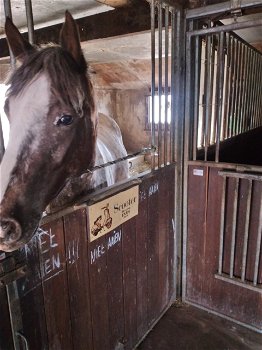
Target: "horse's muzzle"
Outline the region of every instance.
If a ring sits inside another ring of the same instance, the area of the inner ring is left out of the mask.
[[[17,221],[12,218],[1,218],[0,221],[0,249],[2,249],[2,247],[6,247],[5,251],[9,246],[11,250],[15,249],[11,247],[15,246],[15,244],[20,238],[22,234],[22,231],[21,226]]]

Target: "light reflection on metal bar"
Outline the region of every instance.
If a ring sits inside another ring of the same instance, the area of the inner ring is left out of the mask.
[[[231,241],[230,260],[230,272],[229,274],[231,279],[233,277],[234,271],[235,254],[236,234],[237,214],[238,200],[239,182],[239,178],[236,178],[235,181],[234,197],[233,208],[233,213],[232,232]]]
[[[246,90],[245,92],[247,73],[247,53],[248,47],[245,45],[243,45],[243,69],[242,80],[242,84],[240,100],[240,114],[239,127],[239,131],[240,133],[244,132],[243,126],[244,114],[244,101]]]
[[[240,41],[237,40],[236,43],[236,68],[235,83],[234,81],[235,86],[235,90],[234,107],[234,136],[237,135],[238,114],[238,103],[239,89],[239,85],[240,67],[240,57],[241,53],[240,46],[241,45]]]
[[[253,282],[254,286],[256,286],[258,281],[258,274],[259,264],[261,249],[262,230],[262,192],[261,195],[260,203],[259,216],[259,222],[257,234],[256,251],[255,260],[254,273]]]
[[[170,136],[170,146],[171,162],[175,161],[175,125],[176,107],[176,103],[177,99],[175,97],[175,68],[177,64],[175,57],[176,52],[177,54],[176,47],[176,17],[176,13],[174,9],[172,9],[171,12],[171,115]]]
[[[238,84],[237,82],[238,88],[236,104],[236,114],[237,118],[236,127],[236,134],[238,135],[240,132],[240,122],[241,116],[240,112],[241,102],[242,93],[243,79],[243,69],[244,67],[243,62],[244,54],[243,50],[244,46],[241,41],[240,43],[239,41],[240,49],[239,47],[240,53],[239,51],[238,70],[239,71],[238,78]]]
[[[151,86],[152,106],[152,111],[151,130],[151,143],[154,147],[155,145],[155,0],[151,0]],[[155,169],[155,152],[152,158],[152,169]]]
[[[218,61],[217,65],[218,79],[217,77],[218,82],[217,87],[218,85],[217,98],[217,104],[216,108],[217,112],[217,121],[216,144],[215,157],[215,161],[217,162],[219,161],[219,157],[220,141],[221,135],[222,113],[223,94],[224,72],[225,58],[224,45],[225,33],[220,33],[219,40],[219,44]]]
[[[229,114],[230,118],[229,129],[229,137],[235,136],[234,135],[233,131],[234,129],[234,106],[235,88],[236,88],[235,85],[236,67],[236,42],[234,38],[232,36],[232,66],[231,71],[232,69],[231,82],[231,86],[232,86],[231,90],[230,107]]]
[[[207,39],[205,56],[206,61],[205,70],[205,85],[204,89],[205,101],[205,115],[204,130],[203,134],[204,136],[205,156],[205,160],[207,160],[207,154],[208,148],[210,144],[210,135],[211,125],[212,107],[213,87],[214,65],[214,47],[211,36],[208,36]]]
[[[169,95],[168,86],[168,80],[169,72],[168,68],[169,60],[168,53],[169,55],[169,8],[167,5],[165,8],[165,111],[164,132],[164,165],[168,164],[167,163],[167,159],[169,158],[167,153],[168,137],[168,93]]]
[[[223,259],[224,241],[224,231],[225,213],[225,209],[226,193],[226,189],[227,179],[225,176],[223,179],[222,195],[221,208],[220,227],[220,237],[219,256],[219,261],[218,274],[220,275],[222,274],[223,264]]]
[[[242,281],[246,280],[245,279],[246,270],[247,254],[248,241],[249,233],[250,214],[251,210],[251,206],[252,188],[252,180],[249,180],[248,183],[247,206],[246,204],[247,211],[246,209],[245,225],[244,240],[243,244],[242,259],[241,278]]]
[[[230,47],[231,40],[230,42],[230,37],[229,33],[226,33],[226,66],[225,85],[225,102],[223,114],[222,118],[223,120],[223,140],[227,138],[228,118],[228,111],[229,97],[230,99],[229,92],[230,83],[229,85],[230,64],[230,51],[231,45]]]

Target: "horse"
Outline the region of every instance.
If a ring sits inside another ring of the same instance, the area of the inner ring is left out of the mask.
[[[93,187],[98,186],[105,182],[110,185],[120,180],[128,178],[128,162],[124,161],[85,176],[80,174],[96,165],[127,156],[119,127],[113,119],[96,112],[95,98],[87,63],[81,49],[77,25],[70,13],[66,11],[65,20],[60,33],[60,45],[51,45],[37,48],[25,40],[11,20],[7,17],[5,26],[6,34],[9,45],[14,55],[21,64],[11,75],[8,82],[9,87],[4,108],[10,123],[9,141],[1,163],[0,172],[1,179],[0,206],[0,250],[10,252],[21,248],[32,238],[38,227],[44,211],[49,204],[55,201],[58,195],[76,197]]]

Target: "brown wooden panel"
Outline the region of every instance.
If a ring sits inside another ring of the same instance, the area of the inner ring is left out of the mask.
[[[122,246],[123,248],[123,274],[124,296],[124,309],[125,337],[124,341],[125,345],[125,349],[132,349],[138,340],[137,335],[137,314],[136,287],[137,283],[136,278],[136,222],[135,218],[134,218],[122,224],[123,238]]]
[[[14,349],[13,345],[12,336],[12,332],[10,324],[10,320],[9,313],[8,304],[6,292],[6,288],[4,287],[0,287],[0,349],[3,350],[7,349],[10,350]]]
[[[63,222],[61,218],[43,226],[43,232],[40,245],[40,254],[41,270],[43,281],[44,300],[45,304],[44,305],[46,317],[49,345],[49,349],[57,350],[58,349],[71,349],[72,345],[70,315],[67,277],[65,248],[64,243],[64,237]]]
[[[122,244],[123,235],[121,227],[118,227],[109,234],[107,236],[107,268],[108,290],[108,303],[109,317],[110,339],[109,338],[110,349],[117,349],[124,339],[124,313],[123,290],[123,267]]]
[[[158,200],[159,190],[159,181],[155,172],[155,175],[151,177],[148,186],[148,263],[148,321],[151,325],[157,318],[160,314],[159,289],[159,239],[158,235],[159,229],[159,204]]]
[[[137,278],[137,326],[138,338],[140,338],[144,335],[147,330],[148,324],[148,319],[147,300],[148,292],[147,287],[148,283],[147,276],[147,244],[148,214],[147,208],[148,204],[148,189],[147,182],[148,181],[144,180],[139,189],[139,213],[136,219],[136,258],[137,268],[136,272]]]
[[[107,257],[106,259],[107,251],[107,236],[103,236],[89,244],[88,250],[89,254],[90,287],[91,299],[92,328],[93,332],[93,346],[94,350],[106,350],[110,348],[110,343],[109,345],[110,337],[109,312],[108,305],[108,290],[107,267]]]
[[[208,173],[207,167],[189,166],[188,179],[188,226],[187,249],[187,287],[186,294],[189,300],[200,302],[202,297],[202,283],[205,261],[204,259],[205,255],[205,236],[206,228],[205,224],[207,199]],[[199,174],[201,175],[194,175],[194,173]]]
[[[28,244],[26,244],[21,253],[24,257],[30,272],[25,278],[22,278],[17,281],[17,286],[20,300],[20,304],[22,316],[23,329],[22,330],[23,334],[32,348],[45,349],[48,345],[48,340],[44,304],[44,300],[41,276],[41,266],[39,256],[39,248],[44,237],[40,229],[40,233],[35,235]]]
[[[88,261],[88,254],[87,247],[88,237],[86,223],[86,209],[81,209],[65,216],[64,221],[66,257],[68,284],[68,292],[70,304],[70,310],[72,334],[73,348],[79,350],[87,350],[92,349],[92,332],[91,321],[90,298],[89,280]]]
[[[175,213],[174,214],[175,204],[175,167],[169,167],[168,170],[168,175],[167,182],[169,185],[169,217],[168,222],[169,228],[168,226],[169,234],[168,247],[169,253],[168,251],[169,263],[169,274],[168,278],[169,282],[169,287],[168,296],[169,302],[174,300],[176,297],[176,281],[174,280],[175,274],[174,268],[175,269],[178,263],[182,263],[178,261],[174,261],[175,251],[175,238],[177,241],[178,237],[174,235],[178,233],[175,232],[175,224],[177,220],[182,219],[180,218],[174,217]]]

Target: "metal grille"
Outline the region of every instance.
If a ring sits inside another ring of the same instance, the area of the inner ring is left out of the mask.
[[[262,73],[262,54],[245,42],[223,25],[215,26],[209,21],[208,28],[193,30],[194,23],[191,23],[192,30],[188,31],[188,66],[189,72],[187,84],[190,90],[188,103],[190,104],[189,111],[191,124],[189,134],[193,138],[189,142],[189,159],[194,160],[199,159],[200,149],[206,162],[210,146],[215,145],[215,161],[219,162],[220,143],[226,139],[233,137],[262,125],[262,97],[261,93]],[[259,21],[254,24],[259,25]]]
[[[218,271],[216,278],[220,279],[262,292],[262,269],[261,248],[262,226],[262,175],[228,172],[221,171],[219,174],[223,177],[223,186],[221,206],[220,237],[220,241]]]

